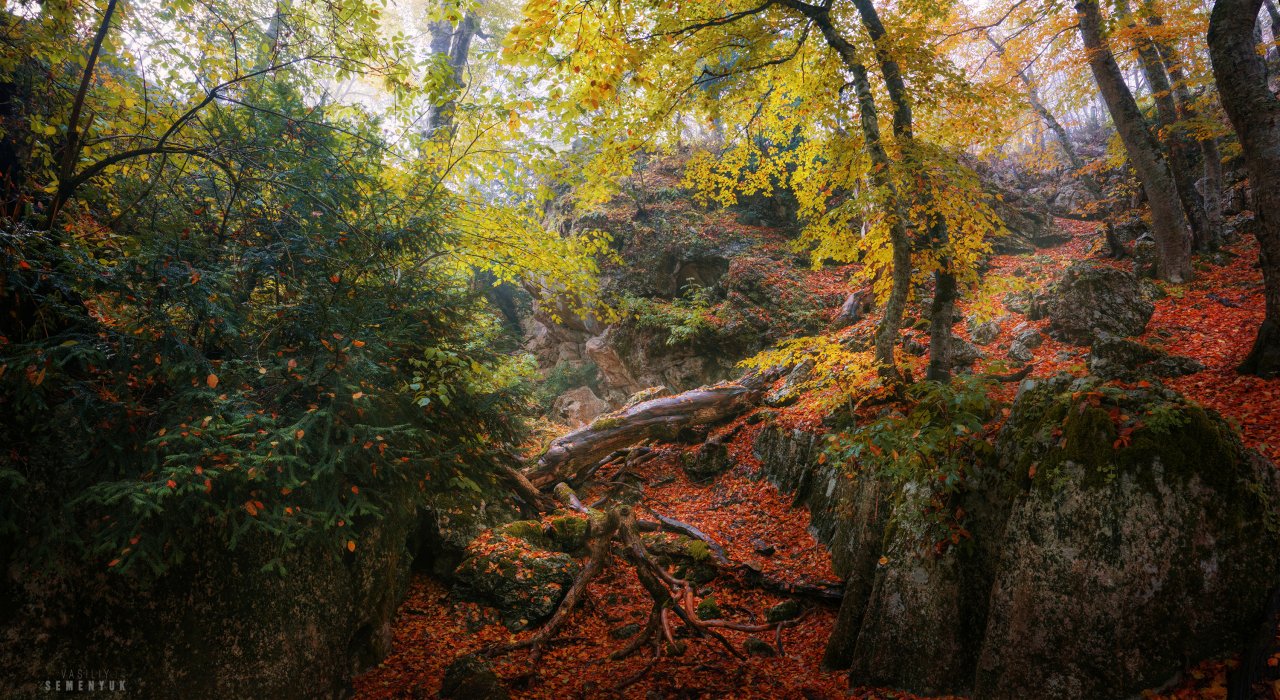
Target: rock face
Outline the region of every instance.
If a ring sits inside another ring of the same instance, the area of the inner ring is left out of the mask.
[[[681,462],[682,467],[691,480],[698,482],[708,480],[722,473],[731,467],[732,463],[727,447],[724,443],[708,440],[696,450],[682,455]]]
[[[577,428],[587,424],[596,417],[611,410],[610,405],[599,397],[587,386],[582,386],[570,390],[559,396],[552,405],[552,417],[564,423],[572,428]]]
[[[1049,298],[1046,307],[1051,333],[1067,342],[1083,345],[1089,344],[1102,333],[1123,337],[1139,335],[1143,332],[1154,311],[1152,304],[1144,298],[1137,278],[1127,272],[1103,265],[1081,262],[1069,267]]]
[[[1175,377],[1202,371],[1204,366],[1193,358],[1171,355],[1161,350],[1130,340],[1103,334],[1092,345],[1088,362],[1088,368],[1092,374],[1104,379],[1118,379],[1130,381],[1153,377]]]
[[[0,674],[14,683],[5,691],[35,697],[41,690],[22,686],[82,668],[104,669],[124,680],[130,697],[226,698],[230,697],[345,698],[352,677],[390,652],[392,618],[407,586],[410,560],[405,544],[411,524],[407,508],[389,508],[380,525],[362,529],[359,545],[352,553],[338,547],[306,546],[283,552],[252,534],[244,537],[234,551],[215,539],[196,549],[202,556],[169,570],[146,589],[101,570],[83,572],[67,569],[48,579],[33,572],[22,576],[24,606],[6,611],[6,625],[0,640]],[[262,569],[272,559],[285,568],[285,575]],[[37,651],[30,642],[33,633],[45,636]]]
[[[667,345],[657,335],[641,333],[633,329],[611,326],[602,333],[585,341],[585,354],[599,367],[606,390],[606,399],[618,404],[637,391],[656,386],[663,386],[676,391],[682,391],[725,378],[729,370],[693,347],[672,347]]]
[[[858,478],[845,472],[834,460],[820,461],[821,447],[819,436],[809,432],[767,425],[754,440],[753,451],[762,464],[760,476],[769,480],[785,492],[793,494],[793,504],[807,506],[811,517],[810,531],[831,551],[833,568],[840,577],[848,577],[853,570],[870,569],[877,556],[873,543],[879,539],[872,527],[866,529],[847,527],[847,518],[852,517],[855,522],[869,522],[886,509],[879,507],[878,500],[884,496],[875,480]]]
[[[890,686],[921,694],[972,693],[974,698],[1123,698],[1171,679],[1186,662],[1236,650],[1256,624],[1268,591],[1280,575],[1280,472],[1258,454],[1243,449],[1230,427],[1220,418],[1160,387],[1127,390],[1066,376],[1024,384],[991,453],[975,453],[964,487],[952,495],[951,508],[963,508],[967,547],[921,548],[918,524],[936,495],[932,484],[894,484],[865,473],[855,478],[818,459],[815,435],[766,426],[755,442],[765,475],[810,508],[814,532],[830,547],[837,572],[847,578],[846,593],[823,663],[850,669],[856,682]]]
[[[974,691],[978,698],[1046,696],[1062,698],[1126,697],[1170,679],[1188,659],[1200,659],[1237,648],[1275,581],[1280,540],[1280,484],[1275,466],[1245,450],[1223,420],[1167,392],[1106,390],[1093,383],[1059,380],[1024,389],[1004,433],[1006,465],[1020,475],[1039,465],[1027,491],[1010,505]]]
[[[1070,235],[1058,225],[1042,204],[1032,199],[1023,197],[1014,191],[1003,192],[1003,198],[993,201],[994,210],[1006,226],[1008,234],[997,238],[992,241],[993,252],[1000,254],[1024,254],[1033,253],[1036,249],[1057,246],[1069,240]]]

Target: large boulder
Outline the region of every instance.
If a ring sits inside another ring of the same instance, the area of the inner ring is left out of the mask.
[[[1050,321],[1050,333],[1066,342],[1083,345],[1091,344],[1101,333],[1124,337],[1142,334],[1154,311],[1154,307],[1144,296],[1138,279],[1131,273],[1104,265],[1081,261],[1068,268],[1048,299],[1045,312]]]
[[[1247,631],[1254,629],[1268,591],[1280,573],[1280,473],[1260,455],[1244,449],[1230,427],[1219,417],[1161,388],[1126,390],[1065,378],[1025,385],[999,440],[1007,448],[1004,465],[1027,482],[1025,493],[1013,501],[1007,519],[976,678],[976,698],[1125,698],[1173,678],[1190,661],[1238,650]]]
[[[823,661],[830,667],[849,667],[856,683],[892,686],[920,694],[971,693],[976,698],[1123,698],[1170,680],[1188,662],[1235,651],[1253,628],[1280,570],[1280,471],[1255,452],[1246,451],[1224,420],[1160,387],[1127,390],[1066,377],[1024,384],[992,451],[978,450],[966,458],[964,484],[947,496],[936,481],[878,482],[877,511],[865,510],[859,488],[843,489],[844,530],[871,535],[859,541],[871,568],[848,568],[847,591]],[[963,546],[937,546],[937,503],[945,503],[963,531],[951,530]],[[784,483],[803,482],[792,466]]]
[[[512,631],[524,629],[549,617],[555,610],[580,570],[577,560],[565,553],[548,551],[542,547],[541,533],[532,524],[523,530],[515,523],[480,536],[469,548],[469,555],[455,570],[455,588],[466,597],[494,605],[501,615],[503,623]]]
[[[1092,345],[1088,362],[1089,371],[1094,375],[1106,379],[1116,379],[1132,381],[1150,377],[1175,377],[1198,372],[1204,369],[1203,364],[1193,358],[1172,355],[1162,350],[1131,340],[1103,334]]]
[[[589,423],[595,418],[611,410],[610,405],[595,394],[590,387],[580,386],[565,392],[555,399],[551,410],[551,414],[553,418],[573,428],[578,428]]]

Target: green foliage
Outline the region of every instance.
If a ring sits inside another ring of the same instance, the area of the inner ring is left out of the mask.
[[[709,318],[712,307],[712,289],[698,285],[687,285],[681,297],[670,302],[624,294],[621,301],[622,314],[633,319],[639,328],[666,332],[665,344],[672,346],[690,344],[714,332],[715,326]]]
[[[825,449],[828,458],[847,465],[867,478],[887,480],[894,490],[920,506],[916,509],[899,509],[895,527],[910,532],[920,549],[940,552],[970,538],[956,496],[964,490],[976,466],[990,456],[993,446],[983,434],[985,424],[993,418],[999,406],[991,395],[992,379],[967,374],[956,378],[949,384],[922,381],[909,387],[907,407],[894,409],[874,421],[832,434]]]
[[[0,472],[1,532],[21,533],[18,555],[36,563],[90,557],[115,572],[147,576],[196,556],[213,541],[233,549],[250,534],[279,548],[318,546],[353,552],[380,515],[430,501],[435,491],[476,485],[494,448],[518,437],[526,405],[520,368],[490,349],[501,330],[446,255],[460,244],[446,224],[452,205],[443,193],[428,197],[429,175],[387,165],[379,122],[356,110],[306,104],[304,83],[283,78],[240,95],[254,107],[231,106],[204,115],[200,138],[223,145],[225,164],[174,156],[169,163],[115,173],[109,188],[90,189],[52,237],[13,221],[0,230],[0,262],[6,270],[0,296],[7,310],[0,346]]]

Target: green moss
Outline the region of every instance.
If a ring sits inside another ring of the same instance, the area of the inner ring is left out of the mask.
[[[1014,439],[1022,461],[1015,467],[1022,471],[1037,466],[1036,487],[1053,490],[1065,487],[1070,476],[1067,465],[1078,467],[1084,488],[1102,488],[1121,476],[1131,478],[1148,490],[1156,490],[1158,483],[1169,480],[1184,481],[1194,478],[1229,498],[1244,496],[1248,465],[1239,439],[1223,420],[1173,394],[1087,385],[1066,392],[1061,384],[1044,387],[1041,395],[1024,397],[1013,420]],[[1080,391],[1089,392],[1087,399]]]
[[[573,515],[553,516],[549,521],[547,529],[551,541],[555,548],[561,551],[570,552],[576,551],[585,546],[587,539],[588,519]]]
[[[798,618],[802,611],[802,606],[797,600],[787,600],[770,608],[766,613],[766,620],[771,623],[777,623]]]
[[[596,418],[590,425],[590,429],[595,430],[605,430],[617,427],[621,425],[623,421],[620,417],[609,415]]]
[[[495,528],[496,533],[520,539],[536,546],[543,547],[547,546],[547,539],[541,522],[536,520],[521,520],[508,523]]]
[[[696,615],[700,620],[717,619],[722,618],[722,613],[714,597],[708,597],[701,601],[696,608]]]
[[[688,543],[686,550],[689,556],[695,561],[702,561],[707,559],[710,555],[709,546],[704,542],[699,540],[695,540]]]

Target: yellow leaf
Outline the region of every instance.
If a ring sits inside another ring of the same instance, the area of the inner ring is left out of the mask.
[[[211,373],[207,376],[206,381],[207,386],[212,389],[217,387],[219,380],[216,375]]]

